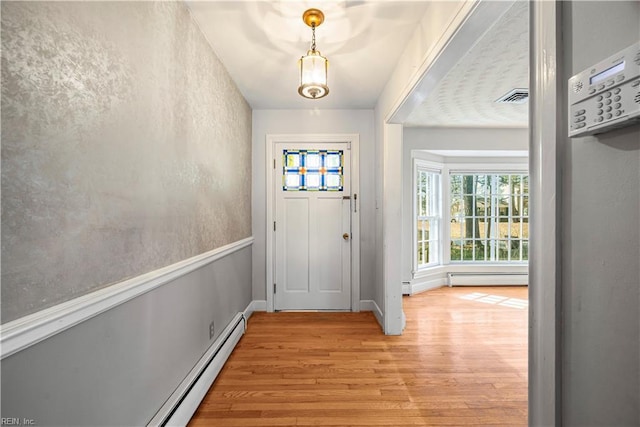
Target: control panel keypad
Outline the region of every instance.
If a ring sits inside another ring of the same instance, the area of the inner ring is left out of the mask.
[[[573,76],[569,81],[569,137],[601,133],[607,130],[640,122],[640,45],[640,41]]]

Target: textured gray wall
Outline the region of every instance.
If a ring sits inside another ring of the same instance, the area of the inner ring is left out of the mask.
[[[243,311],[251,300],[251,248],[247,247],[116,307],[2,360],[1,367],[1,417],[33,419],[37,426],[85,427],[96,426],[129,427],[146,425],[157,412],[205,352],[238,312]],[[212,320],[216,326],[214,339],[209,339],[209,325]]]
[[[251,110],[181,2],[1,2],[2,93],[2,323],[193,256],[251,235],[250,205],[251,167]]]
[[[562,206],[562,309],[564,317],[562,327],[562,402],[563,426],[640,426],[640,124],[623,129],[589,137],[568,139],[564,142]],[[563,20],[565,59],[564,81],[574,74],[634,43],[640,38],[640,3],[636,1],[620,2],[590,2],[576,1],[563,3]]]

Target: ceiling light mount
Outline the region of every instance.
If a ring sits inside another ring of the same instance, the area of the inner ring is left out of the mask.
[[[315,32],[316,28],[324,22],[324,13],[318,9],[308,9],[302,14],[303,22],[312,29],[312,40],[310,50],[298,61],[300,73],[300,84],[298,88],[298,93],[305,98],[314,99],[318,99],[325,96],[329,93],[329,89],[327,85],[327,78],[328,60],[321,55],[320,51],[316,50],[316,41]]]
[[[321,25],[324,21],[324,15],[321,10],[312,8],[307,10],[303,13],[303,20],[307,26],[312,27],[317,27]]]

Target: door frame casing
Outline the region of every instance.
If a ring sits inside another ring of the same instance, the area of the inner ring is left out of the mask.
[[[343,143],[349,144],[351,153],[351,195],[357,194],[360,198],[359,183],[359,134],[266,134],[266,141],[266,229],[266,308],[267,312],[274,312],[274,299],[273,286],[275,278],[275,242],[273,224],[275,220],[274,164],[275,144],[280,143],[294,143],[298,144],[313,143],[324,143],[328,144]],[[351,272],[350,276],[351,282],[351,312],[360,312],[360,208],[361,204],[359,199],[354,201],[358,210],[351,209]]]

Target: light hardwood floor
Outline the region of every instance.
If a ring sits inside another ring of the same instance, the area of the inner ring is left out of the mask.
[[[384,336],[372,313],[255,313],[249,321],[248,329],[191,421],[189,426],[366,426],[497,425],[518,426],[527,424],[527,287],[460,287],[438,289],[403,299],[408,326],[400,337]]]

